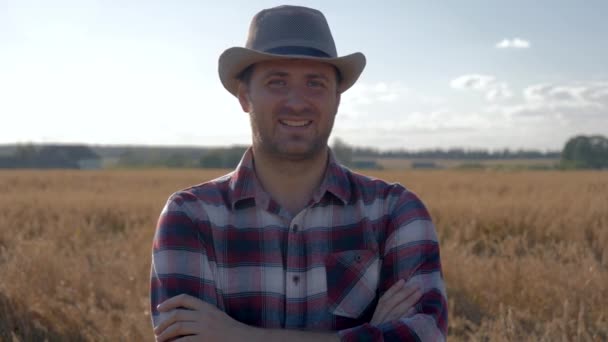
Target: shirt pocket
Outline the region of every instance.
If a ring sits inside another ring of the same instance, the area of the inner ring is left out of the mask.
[[[376,251],[368,250],[350,250],[329,254],[325,259],[325,263],[327,284],[328,304],[330,312],[335,315],[358,319],[361,315],[374,300],[376,296],[376,291],[378,286],[380,269],[380,261],[379,256]]]

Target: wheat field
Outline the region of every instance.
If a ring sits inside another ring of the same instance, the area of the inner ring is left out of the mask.
[[[565,172],[551,171],[519,172],[438,170],[434,171],[377,171],[369,174],[391,181],[397,181],[419,194],[429,208],[437,227],[449,300],[449,341],[607,341],[608,334],[608,172]],[[222,175],[224,170],[18,171],[0,171],[0,341],[153,341],[148,305],[148,283],[151,243],[158,215],[168,196],[174,191]]]

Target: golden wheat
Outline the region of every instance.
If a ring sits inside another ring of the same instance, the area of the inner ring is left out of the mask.
[[[441,241],[443,269],[448,289],[450,317],[450,341],[600,341],[608,339],[608,178],[608,172],[547,172],[421,171],[392,172],[373,172],[376,177],[401,182],[421,196],[431,211]],[[176,190],[221,175],[223,170],[139,170],[131,171],[0,171],[0,340],[112,340],[135,341],[153,339],[148,308],[148,284],[151,242],[157,217],[169,194]]]

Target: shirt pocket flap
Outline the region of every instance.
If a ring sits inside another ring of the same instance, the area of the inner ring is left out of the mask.
[[[375,298],[379,280],[380,266],[380,260],[377,252],[370,250],[350,250],[329,254],[325,260],[328,300],[329,310],[335,315],[353,318],[359,318]]]

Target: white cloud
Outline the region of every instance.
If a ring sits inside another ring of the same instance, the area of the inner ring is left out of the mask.
[[[377,118],[379,114],[385,115],[404,105],[417,106],[431,106],[431,101],[434,105],[442,100],[421,95],[399,82],[385,82],[369,83],[361,82],[356,84],[346,92],[342,96],[339,112],[344,116],[355,118],[361,118],[367,116]]]
[[[492,83],[496,82],[496,78],[494,76],[475,74],[461,76],[451,81],[450,84],[452,88],[464,90],[464,89],[477,90],[485,90]]]
[[[445,104],[445,99],[437,96],[429,96],[407,86],[403,83],[399,81],[388,81],[372,83],[359,82],[342,95],[338,115],[339,126],[349,129],[355,129],[358,127],[365,127],[369,124],[374,124],[385,119],[394,122],[402,120],[404,111],[412,112],[415,111],[432,111]]]
[[[453,89],[481,92],[489,100],[508,97],[512,97],[509,102],[490,102],[486,105],[465,107],[447,103],[437,104],[424,108],[410,106],[405,102],[410,95],[400,97],[393,103],[383,103],[378,100],[371,106],[363,106],[359,108],[364,115],[339,117],[334,134],[353,144],[400,148],[425,148],[439,146],[449,146],[495,148],[517,148],[560,149],[569,138],[578,134],[608,134],[608,81],[596,81],[532,84],[518,91],[518,96],[503,82],[490,75],[473,74],[459,77],[449,82]],[[370,94],[377,90],[388,92],[389,87],[373,85],[364,87]]]
[[[559,120],[565,124],[579,125],[583,120],[588,123],[599,120],[605,125],[604,130],[608,127],[608,82],[587,81],[589,82],[573,82],[565,84],[537,84],[526,87],[522,92],[524,102],[519,104],[507,106],[496,106],[492,108],[514,117],[535,117]]]
[[[477,111],[459,110],[440,107],[434,110],[422,111],[403,111],[396,117],[385,117],[367,121],[358,125],[346,126],[341,123],[335,126],[334,134],[355,145],[362,145],[381,146],[387,148],[403,148],[412,149],[442,147],[474,147],[501,148],[512,145],[508,141],[509,127],[502,115]]]
[[[344,93],[342,101],[349,104],[356,105],[367,105],[379,102],[393,102],[407,94],[410,90],[398,82],[387,83],[385,82],[378,82],[374,84],[358,83]]]
[[[576,106],[608,106],[608,82],[573,82],[568,84],[538,84],[527,87],[523,91],[523,96],[528,102],[539,103],[546,105],[561,105],[568,104]]]
[[[461,90],[471,90],[483,92],[488,101],[496,101],[511,98],[513,94],[508,85],[503,82],[498,82],[494,76],[477,74],[470,74],[468,75],[464,75],[452,80],[449,85],[454,89]]]
[[[510,89],[506,83],[497,83],[487,90],[486,94],[486,98],[490,101],[494,101],[499,100],[510,98],[514,95],[513,94]]]
[[[523,39],[517,38],[513,38],[515,39],[504,39],[501,41],[495,44],[495,47],[501,49],[513,48],[514,49],[523,49],[530,48],[531,44],[529,41]]]

